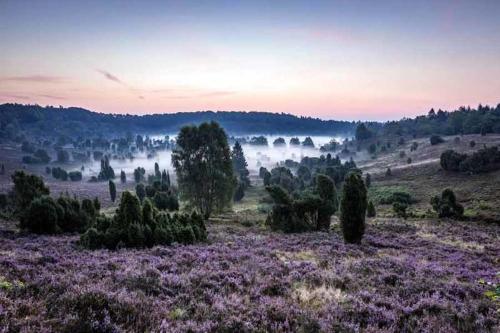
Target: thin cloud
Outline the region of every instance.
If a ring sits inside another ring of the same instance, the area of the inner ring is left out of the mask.
[[[97,68],[97,72],[98,72],[104,76],[107,79],[116,83],[118,83],[127,86],[127,85],[116,76],[104,70],[98,69]]]
[[[214,92],[209,92],[200,94],[197,96],[202,97],[220,97],[232,95],[236,94],[236,92],[232,91],[212,91]]]
[[[52,95],[44,94],[40,94],[36,96],[52,99],[61,100],[66,100],[66,98],[61,96]]]
[[[10,94],[0,94],[1,97],[8,98],[17,99],[26,100],[30,100],[30,97],[24,95]]]
[[[208,91],[200,89],[183,87],[181,88],[168,88],[152,90],[148,92],[158,95],[163,98],[172,99],[181,99],[200,98],[204,98],[221,97],[233,95],[238,92],[232,91]]]
[[[31,75],[27,76],[13,76],[1,78],[0,77],[0,81],[21,82],[25,82],[46,83],[61,83],[67,80],[65,79],[67,78],[57,76],[37,75]]]

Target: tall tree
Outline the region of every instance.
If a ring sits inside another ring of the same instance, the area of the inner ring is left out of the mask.
[[[231,153],[228,145],[227,136],[223,129],[215,121],[195,126],[187,126],[182,128],[177,138],[177,146],[172,155],[172,162],[175,168],[181,197],[199,210],[206,219],[215,211],[220,211],[230,204],[236,183],[231,158]]]
[[[243,183],[245,188],[250,185],[250,181],[248,177],[249,176],[249,172],[247,168],[248,165],[241,146],[237,140],[231,153],[233,167],[237,177],[238,177],[239,182]]]
[[[112,202],[115,202],[116,196],[116,187],[115,183],[111,180],[109,180],[109,187],[110,197]]]
[[[346,178],[343,186],[343,190],[341,202],[341,215],[340,217],[342,230],[345,241],[349,243],[359,243],[363,236],[365,229],[365,219],[367,204],[367,193],[365,185],[360,175],[352,171]]]

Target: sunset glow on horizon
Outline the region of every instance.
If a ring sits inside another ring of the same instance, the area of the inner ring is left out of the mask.
[[[139,114],[207,110],[233,110],[282,112],[327,119],[372,120],[398,119],[426,113],[430,108],[454,109],[462,105],[497,104],[500,98],[500,1],[421,1],[417,3],[401,1],[247,1],[104,1],[0,1],[0,103],[15,102],[29,104],[77,106],[100,112]]]

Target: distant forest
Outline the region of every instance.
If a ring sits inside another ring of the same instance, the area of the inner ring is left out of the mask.
[[[106,135],[104,136],[120,135],[128,132],[133,133],[162,134],[177,133],[182,126],[190,124],[197,124],[207,121],[217,121],[230,135],[261,134],[268,134],[352,136],[359,122],[324,120],[308,117],[298,117],[290,114],[265,112],[213,111],[184,112],[171,114],[135,115],[106,114],[93,112],[82,108],[72,107],[68,108],[47,106],[14,104],[1,104],[0,109],[0,138],[14,138],[21,134],[39,137],[50,136],[84,137]],[[443,135],[500,133],[500,104],[494,107],[480,105],[475,109],[468,107],[463,107],[451,112],[431,109],[427,114],[415,118],[383,123],[371,122],[366,123],[371,132],[381,135],[408,135],[416,137],[436,134]]]
[[[126,132],[156,134],[177,133],[182,126],[192,124],[199,124],[206,121],[216,121],[229,133],[233,135],[256,134],[327,135],[345,135],[352,134],[357,126],[355,122],[329,120],[307,117],[298,117],[290,114],[262,112],[213,111],[184,112],[168,114],[138,115],[124,114],[126,115],[97,113],[81,108],[73,107],[67,108],[47,106],[14,104],[1,104],[0,109],[0,135],[5,136],[7,131],[30,131],[30,135],[41,136],[49,134],[73,136],[87,136],[101,133],[114,134],[121,134]]]
[[[436,112],[433,108],[427,114],[411,119],[404,119],[397,121],[391,121],[384,124],[383,129],[383,134],[395,135],[427,136],[432,134],[445,135],[500,133],[500,103],[496,107],[484,106],[480,105],[475,109],[468,107],[461,107],[457,110],[451,112],[440,110]]]

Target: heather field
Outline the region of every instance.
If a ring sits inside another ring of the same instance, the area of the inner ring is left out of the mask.
[[[75,236],[19,236],[4,231],[0,245],[0,325],[2,332],[44,332],[48,331],[79,332],[151,331],[158,332],[357,332],[497,332],[500,322],[499,303],[488,296],[499,281],[500,249],[499,230],[497,226],[451,221],[442,221],[375,219],[369,222],[366,235],[361,245],[345,245],[335,223],[330,233],[321,232],[291,235],[272,233],[258,226],[246,227],[234,222],[209,222],[209,244],[186,246],[158,247],[143,250],[91,251],[78,247]]]
[[[292,234],[271,231],[264,223],[269,207],[269,198],[258,175],[251,174],[252,185],[246,192],[245,197],[224,214],[216,214],[207,222],[208,240],[194,245],[157,246],[141,249],[89,250],[79,245],[79,235],[42,236],[20,232],[17,221],[6,215],[0,224],[0,332],[335,332],[498,332],[500,323],[500,234],[498,211],[499,171],[475,175],[444,173],[437,160],[440,152],[422,140],[419,152],[412,152],[413,164],[401,163],[395,153],[373,161],[369,159],[359,161],[360,169],[373,175],[368,197],[377,203],[377,218],[367,218],[366,232],[361,244],[344,243],[337,215],[332,217],[330,231]],[[440,219],[431,211],[430,198],[446,187],[455,189],[466,214],[462,220]],[[66,187],[78,196],[97,195],[103,203],[103,213],[112,217],[117,206],[109,200],[106,184],[84,182],[79,187],[45,177],[52,188],[62,190]],[[409,191],[413,199],[407,219],[395,218],[392,206],[376,201],[395,190]],[[458,144],[448,137],[444,147],[466,151],[469,140],[473,139],[486,144],[497,144],[499,136],[467,136]],[[391,177],[384,174],[384,164],[394,168]],[[134,186],[119,183],[118,192]],[[6,175],[2,186],[8,189],[11,185]]]

